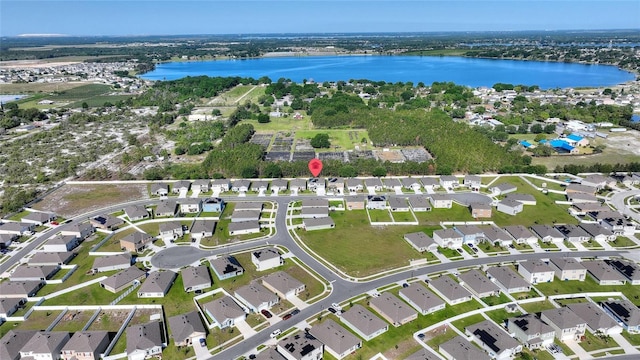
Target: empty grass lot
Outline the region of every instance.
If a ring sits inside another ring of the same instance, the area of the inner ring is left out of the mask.
[[[341,270],[352,276],[367,276],[385,270],[407,265],[410,260],[424,257],[416,251],[403,239],[404,234],[412,232],[430,230],[426,226],[396,226],[376,227],[370,226],[365,211],[343,211],[329,213],[336,225],[335,229],[306,232],[299,230],[298,234],[305,244],[326,260]]]
[[[524,304],[521,304],[521,307],[529,313],[538,313],[545,310],[554,309],[555,307],[547,299],[543,301]]]
[[[602,286],[595,282],[591,276],[587,276],[585,281],[556,281],[549,283],[545,283],[537,284],[536,287],[539,291],[548,296],[563,294],[569,294],[591,292],[621,292],[632,302],[637,305],[640,305],[640,287],[628,284],[617,286]]]
[[[459,329],[460,331],[465,332],[465,328],[468,326],[479,323],[485,320],[486,320],[485,317],[480,314],[476,314],[468,317],[457,320],[452,322],[452,325]]]
[[[507,319],[512,318],[518,316],[522,314],[520,311],[515,311],[517,312],[510,313],[503,309],[496,309],[498,310],[489,311],[485,313],[488,317],[492,319],[495,323],[499,325],[503,325]]]

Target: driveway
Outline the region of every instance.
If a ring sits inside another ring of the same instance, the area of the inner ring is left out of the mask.
[[[197,360],[201,360],[209,358],[211,355],[208,349],[208,345],[203,347],[199,343],[197,343],[192,344],[193,348],[196,355]]]
[[[240,321],[235,324],[239,331],[241,332],[245,339],[251,337],[256,334],[256,331],[253,329],[251,327],[246,321]]]
[[[286,299],[290,302],[297,308],[301,310],[306,308],[307,306],[308,308],[308,304],[296,296],[295,296]]]

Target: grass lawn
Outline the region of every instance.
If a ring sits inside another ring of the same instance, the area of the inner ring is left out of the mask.
[[[609,336],[605,337],[596,336],[586,330],[585,335],[585,340],[580,342],[580,346],[588,352],[610,348],[620,347],[615,340]]]
[[[640,334],[631,334],[627,331],[623,331],[622,333],[623,337],[633,345],[636,346],[640,346]]]
[[[10,220],[16,221],[20,221],[23,217],[31,213],[30,211],[24,210],[8,218]]]
[[[614,247],[635,247],[639,245],[635,243],[635,242],[626,237],[619,236],[613,241],[612,241],[608,243]]]
[[[66,331],[71,332],[80,331],[84,327],[91,317],[96,311],[81,311],[71,310],[63,317],[53,329],[53,331]]]
[[[617,291],[621,292],[632,302],[637,305],[640,305],[640,287],[628,284],[616,286],[602,286],[595,282],[591,276],[587,276],[585,281],[556,281],[549,283],[536,284],[536,288],[541,292],[548,296],[560,294],[568,294],[590,292],[613,292]]]
[[[568,356],[574,355],[574,353],[567,345],[560,341],[556,340],[555,343],[556,344],[561,348],[562,348],[564,354]]]
[[[442,254],[446,256],[448,258],[453,260],[462,258],[462,255],[456,250],[450,248],[446,248],[438,247],[438,251]]]
[[[514,246],[517,250],[527,252],[527,251],[531,251],[533,250],[531,246],[530,246],[526,243],[518,244],[514,242]]]
[[[553,200],[535,189],[518,177],[514,176],[505,176],[496,182],[500,183],[504,182],[512,184],[517,187],[517,193],[523,193],[533,195],[538,203],[534,206],[529,206],[525,205],[522,212],[515,216],[508,215],[497,211],[493,212],[492,220],[499,226],[518,225],[530,226],[536,224],[551,224],[556,223],[577,224],[577,220],[570,215],[567,211],[568,206],[555,204]]]
[[[507,295],[501,292],[499,296],[492,296],[481,298],[482,301],[486,304],[490,306],[511,302],[511,299],[508,298]]]
[[[136,304],[162,304],[164,309],[165,315],[167,317],[178,315],[196,309],[193,300],[194,293],[192,292],[188,293],[184,291],[182,276],[178,274],[174,283],[165,297],[161,298],[138,298],[136,290],[120,301],[119,305]],[[217,287],[214,280],[214,286],[207,289],[207,291]]]
[[[78,108],[82,107],[82,104],[86,102],[89,107],[101,107],[108,102],[112,104],[115,104],[120,101],[124,101],[134,96],[135,95],[106,95],[102,95],[92,96],[69,104],[69,107],[74,108]]]
[[[515,360],[529,360],[533,359],[542,360],[554,360],[554,356],[547,351],[543,350],[531,350],[524,347],[523,346],[523,350],[515,357]]]
[[[370,225],[364,211],[344,211],[329,213],[336,225],[335,229],[330,230],[330,237],[325,231],[303,232],[297,232],[307,246],[341,270],[353,276],[366,276],[385,270],[407,265],[409,261],[423,256],[416,253],[414,249],[403,239],[404,234],[412,232],[429,230],[428,228],[417,226],[398,226],[376,227]]]
[[[50,83],[37,83],[4,83],[0,88],[0,94],[18,94],[41,93],[50,93],[58,91],[67,91],[74,88],[79,87],[84,85],[86,83],[78,82]]]
[[[8,331],[13,330],[18,330],[23,323],[24,322],[3,322],[0,326],[0,337],[3,337]]]
[[[604,248],[596,241],[591,239],[591,240],[582,243],[583,246],[588,249],[592,249],[603,250]]]
[[[391,217],[390,211],[386,210],[367,210],[369,214],[372,223],[373,222],[392,222],[393,220]]]
[[[517,312],[510,313],[503,309],[492,310],[484,313],[495,322],[500,325],[504,324],[504,323],[506,319],[518,316],[522,314],[520,311],[515,311]]]
[[[582,297],[578,298],[573,298],[561,299],[557,299],[554,301],[563,306],[568,305],[566,304],[583,303],[588,302],[588,300],[586,298]]]
[[[513,293],[510,295],[517,300],[521,300],[526,299],[538,297],[541,296],[533,289],[532,288],[529,292]]]
[[[120,327],[131,311],[129,310],[103,310],[94,321],[90,326],[88,330],[93,331],[103,330],[106,331],[117,332]]]
[[[110,292],[102,288],[99,283],[96,283],[91,285],[63,295],[48,299],[42,305],[66,305],[70,304],[77,305],[106,305],[115,300],[118,295]]]
[[[551,242],[544,242],[540,240],[538,240],[538,245],[539,243],[540,248],[545,249],[558,249],[557,245]]]
[[[524,304],[521,304],[521,307],[529,313],[538,313],[545,310],[554,309],[555,307],[547,299],[543,301]]]
[[[416,220],[413,215],[411,211],[407,212],[391,212],[392,217],[395,222],[415,222]]]
[[[75,249],[79,253],[71,260],[70,265],[78,265],[78,267],[75,271],[66,281],[61,284],[56,284],[46,285],[38,292],[38,296],[41,296],[65,289],[72,286],[91,280],[100,275],[88,275],[87,272],[92,268],[95,257],[88,256],[88,253],[92,245],[85,242]],[[70,294],[66,294],[61,296],[62,297],[68,296]]]
[[[439,225],[443,221],[474,221],[468,208],[457,204],[453,204],[451,209],[434,209],[429,212],[424,212],[414,213],[420,222],[420,224],[429,225]]]
[[[485,317],[480,314],[476,314],[468,317],[457,320],[450,323],[461,331],[464,332],[466,327],[470,325],[476,324],[486,320]]]
[[[149,223],[138,225],[136,226],[148,234],[154,236],[158,236],[159,234],[159,227],[160,223],[155,222]]]
[[[257,121],[248,120],[244,120],[240,123],[252,123],[257,133],[274,133],[280,131],[286,133],[288,133],[305,130],[313,130],[313,125],[311,121],[311,117],[306,115],[304,111],[299,111],[303,115],[303,119],[294,119],[293,116],[274,118],[273,117],[269,123],[257,123]]]
[[[478,248],[484,252],[489,254],[494,253],[506,252],[509,253],[505,249],[499,246],[497,246],[488,241],[484,241],[477,245]]]
[[[607,356],[612,355],[618,355],[625,354],[625,351],[622,349],[616,349],[614,350],[607,351],[596,353],[591,353],[591,357],[592,355],[594,358]]]
[[[296,131],[295,135],[295,139],[311,139],[318,134],[328,134],[331,147],[326,151],[338,151],[353,150],[356,145],[361,149],[366,148],[369,141],[367,131],[362,129],[352,130],[323,129],[321,130],[304,130]],[[365,141],[364,143],[361,141],[364,137]]]
[[[33,311],[27,320],[21,323],[13,329],[26,330],[45,330],[56,318],[62,311]]]
[[[125,229],[114,234],[110,239],[100,246],[97,250],[99,252],[117,252],[122,251],[120,244],[120,240],[133,233],[138,231],[134,227],[130,227]]]

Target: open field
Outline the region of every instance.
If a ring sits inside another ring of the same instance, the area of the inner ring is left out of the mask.
[[[33,208],[38,210],[51,211],[66,218],[70,218],[91,211],[126,202],[149,198],[146,184],[106,184],[104,185],[66,185],[55,191],[36,204]]]
[[[87,83],[81,82],[65,82],[61,83],[18,83],[0,84],[0,94],[24,94],[47,93],[65,91],[85,85]]]
[[[366,149],[366,147],[369,142],[367,131],[362,129],[352,130],[343,130],[323,129],[321,130],[316,130],[296,131],[295,138],[298,139],[311,139],[318,134],[328,134],[331,145],[330,149],[316,149],[319,151],[336,151],[353,150],[357,144],[362,150],[364,144]],[[360,140],[365,139],[364,143]]]
[[[112,89],[109,85],[99,84],[85,84],[67,89],[68,90],[59,90],[48,93],[40,93],[28,98],[16,101],[20,108],[40,107],[44,106],[46,108],[57,107],[63,104],[78,103],[76,107],[80,107],[82,99],[83,100],[105,95],[107,93]],[[38,105],[37,102],[43,99],[54,101],[56,103],[49,105]],[[100,105],[105,102],[104,100]]]
[[[376,227],[370,226],[365,211],[342,211],[329,213],[337,226],[333,229],[308,232],[300,231],[298,233],[307,246],[341,270],[353,276],[364,276],[401,266],[407,265],[410,260],[425,257],[417,252],[403,239],[404,234],[419,231],[428,231],[433,229],[422,226],[396,226]],[[357,258],[352,254],[358,254]]]
[[[220,97],[227,105],[232,106],[239,105],[243,104],[248,101],[256,103],[259,97],[265,94],[265,88],[260,86],[254,85],[239,85],[220,95]]]
[[[276,118],[272,117],[270,123],[259,123],[254,120],[244,120],[240,123],[251,123],[257,132],[274,132],[276,131],[291,132],[303,130],[309,130],[313,129],[310,116],[306,116],[304,111],[299,111],[303,115],[302,119],[294,119],[292,116]]]
[[[535,285],[539,291],[548,296],[563,294],[569,294],[591,292],[613,292],[617,291],[621,292],[632,302],[637,305],[640,305],[640,287],[628,284],[619,286],[602,286],[595,282],[591,276],[587,276],[585,281],[564,281],[562,282],[556,281],[549,283],[543,283]]]

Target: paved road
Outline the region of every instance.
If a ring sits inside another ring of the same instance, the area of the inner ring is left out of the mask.
[[[640,195],[640,190],[632,190],[628,191],[618,192],[611,196],[608,200],[617,210],[621,212],[625,215],[629,216],[635,220],[635,221],[640,222],[640,213],[635,212],[629,209],[625,203],[625,199],[632,196]]]

